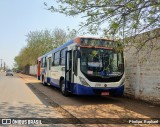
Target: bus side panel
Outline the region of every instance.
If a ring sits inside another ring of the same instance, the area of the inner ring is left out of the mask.
[[[54,86],[55,87],[60,88],[59,84],[57,84],[51,81],[54,79],[51,79],[50,85]]]
[[[94,93],[91,87],[87,87],[76,83],[75,85],[75,83],[71,85],[73,85],[73,88],[72,93],[78,95],[94,95]]]
[[[49,77],[47,77],[47,83],[50,83],[51,82],[51,78]]]
[[[50,80],[50,84],[57,87],[58,85],[59,87],[59,81],[61,76],[62,76],[61,72],[61,68],[63,67],[59,66],[53,66],[55,67],[51,67],[51,73]]]

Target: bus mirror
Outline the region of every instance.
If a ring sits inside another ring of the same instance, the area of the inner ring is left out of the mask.
[[[79,58],[81,57],[81,53],[78,49],[76,52],[76,57]]]

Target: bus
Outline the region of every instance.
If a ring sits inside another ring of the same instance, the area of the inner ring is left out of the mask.
[[[43,85],[51,85],[55,87],[60,88],[61,93],[65,96],[69,96],[70,94],[81,95],[91,95],[114,96],[122,96],[124,91],[124,83],[125,79],[124,66],[124,60],[123,51],[117,50],[116,49],[119,45],[115,41],[107,39],[98,38],[92,37],[85,37],[81,36],[71,40],[47,53],[39,57],[37,61],[37,76],[39,80],[41,80]]]

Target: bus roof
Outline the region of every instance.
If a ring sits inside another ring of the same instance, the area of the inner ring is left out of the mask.
[[[76,38],[69,41],[58,47],[43,55],[39,57],[38,56],[38,60],[39,60],[44,57],[48,56],[50,54],[58,51],[62,49],[63,49],[69,45],[73,43],[82,44],[80,43],[82,38],[86,39],[84,38],[88,39],[92,39],[103,40],[114,41],[114,40],[103,38],[94,37],[84,36],[79,36],[77,37]]]
[[[44,57],[48,56],[50,54],[58,51],[65,48],[66,47],[71,44],[74,43],[74,40],[71,40],[58,47],[43,55],[38,58],[38,60],[39,60]]]

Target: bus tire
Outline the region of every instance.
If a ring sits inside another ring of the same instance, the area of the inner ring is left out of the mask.
[[[44,76],[42,76],[42,82],[43,86],[47,86],[47,83],[45,81]]]
[[[65,89],[65,85],[64,80],[61,80],[60,83],[60,88],[62,95],[66,96],[67,97],[71,94],[66,90]]]

